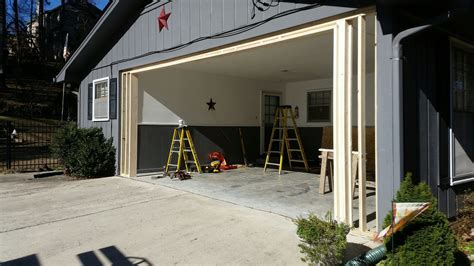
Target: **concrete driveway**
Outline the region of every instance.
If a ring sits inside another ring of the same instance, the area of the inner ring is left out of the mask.
[[[245,264],[294,265],[301,264],[295,225],[290,219],[280,215],[198,195],[188,192],[153,184],[117,177],[88,180],[73,180],[63,176],[40,179],[33,179],[26,175],[0,175],[0,265],[159,265],[182,264]],[[367,250],[367,239],[349,236],[350,243],[348,258],[363,250]]]
[[[49,265],[159,265],[182,264],[268,264],[277,265],[301,263],[299,259],[298,241],[293,223],[285,217],[232,204],[156,185],[115,177],[91,180],[71,180],[65,177],[59,177],[33,180],[17,175],[0,176],[0,265]]]

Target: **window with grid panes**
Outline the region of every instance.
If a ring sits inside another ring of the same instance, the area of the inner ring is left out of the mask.
[[[451,77],[452,83],[451,102],[452,106],[451,111],[451,170],[451,184],[467,182],[474,180],[474,143],[473,139],[474,133],[474,47],[460,42],[452,41],[452,54]]]
[[[274,122],[276,112],[279,105],[280,105],[278,96],[266,95],[265,98],[265,120],[264,118],[265,124],[273,124]]]
[[[94,89],[93,87],[94,92],[93,105],[93,121],[104,121],[109,119],[109,78],[97,80],[93,82]]]
[[[307,122],[331,122],[331,90],[327,90],[311,91],[307,93]]]
[[[465,112],[474,113],[474,54],[466,49],[459,48],[455,46],[453,48],[453,65],[452,69],[453,87],[453,108],[455,112]]]

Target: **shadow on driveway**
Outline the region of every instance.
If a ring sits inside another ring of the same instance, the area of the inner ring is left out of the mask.
[[[153,264],[145,258],[140,257],[126,256],[115,246],[107,246],[98,250],[107,258],[108,262],[106,263],[102,263],[99,258],[94,251],[88,251],[77,255],[82,265],[93,266],[111,265],[130,266],[138,265],[141,266],[152,266]],[[37,255],[38,254],[34,254],[11,260],[10,261],[0,262],[0,265],[5,266],[40,266],[41,264]]]

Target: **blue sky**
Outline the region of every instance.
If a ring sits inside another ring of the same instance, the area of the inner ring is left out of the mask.
[[[48,10],[56,7],[60,5],[61,1],[62,0],[52,0],[48,1],[52,4],[48,5],[45,5],[45,9]],[[93,1],[92,1],[98,8],[102,10],[106,5],[108,2],[108,0],[95,0]]]

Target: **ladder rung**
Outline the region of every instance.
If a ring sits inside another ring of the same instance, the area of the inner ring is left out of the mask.
[[[271,163],[269,162],[265,164],[269,165],[273,165],[278,166],[281,164],[277,163]]]
[[[172,166],[177,167],[179,165],[173,164],[168,164],[168,166]]]
[[[292,141],[296,141],[299,139],[295,138],[287,138],[287,140]]]
[[[175,142],[179,142],[181,140],[177,139],[172,140]]]
[[[292,162],[302,162],[303,164],[304,160],[294,159],[289,160]]]
[[[175,153],[179,153],[179,150],[173,150],[170,152]]]
[[[292,152],[297,151],[302,151],[299,149],[288,149],[288,151]]]
[[[183,151],[187,152],[191,152],[193,150],[189,149],[183,149]]]
[[[280,153],[280,151],[271,151],[268,153]]]
[[[196,162],[192,160],[188,160],[184,162],[187,163],[191,163],[196,164]]]
[[[282,141],[282,139],[273,139],[270,141]]]

